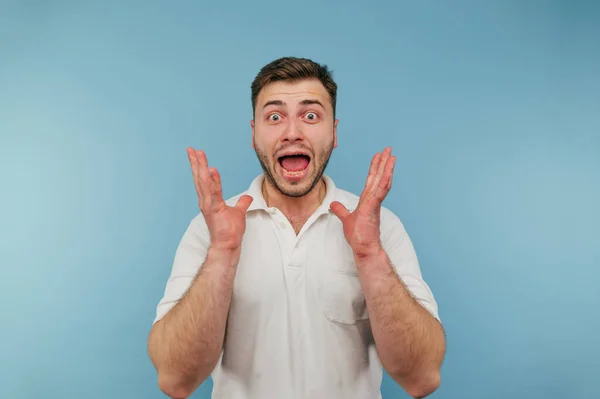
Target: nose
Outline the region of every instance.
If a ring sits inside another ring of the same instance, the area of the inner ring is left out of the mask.
[[[302,131],[300,122],[292,119],[287,125],[284,130],[281,137],[281,142],[289,142],[291,143],[305,140],[304,139],[304,135]]]

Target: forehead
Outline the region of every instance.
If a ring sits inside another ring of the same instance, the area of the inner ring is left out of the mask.
[[[329,99],[329,95],[322,83],[316,79],[308,79],[310,80],[292,81],[283,81],[271,83],[265,86],[258,95],[257,104],[260,108],[266,101],[280,100],[288,104],[288,106],[309,98],[320,100],[324,106],[332,107]]]

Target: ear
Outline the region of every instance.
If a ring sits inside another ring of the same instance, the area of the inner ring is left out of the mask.
[[[333,133],[334,137],[334,141],[333,146],[335,149],[337,146],[337,128],[339,121],[337,118],[334,122]]]
[[[251,134],[252,141],[251,145],[254,150],[254,146],[255,130],[255,125],[254,120],[251,120],[250,123],[252,135]]]

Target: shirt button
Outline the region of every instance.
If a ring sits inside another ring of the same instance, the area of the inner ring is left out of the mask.
[[[286,223],[282,221],[281,223],[280,221],[280,227],[281,229],[285,229],[286,227]]]

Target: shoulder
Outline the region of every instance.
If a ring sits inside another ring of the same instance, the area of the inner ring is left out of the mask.
[[[193,216],[188,225],[183,238],[185,240],[196,240],[205,241],[209,235],[208,228],[206,223],[205,218],[202,212],[198,212],[195,216]]]

